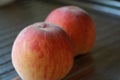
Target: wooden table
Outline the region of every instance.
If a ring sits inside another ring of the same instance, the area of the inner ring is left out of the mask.
[[[87,8],[87,4],[86,3],[86,7],[79,5],[78,1],[76,4],[89,12],[89,13],[92,17],[95,23],[96,27],[97,35],[96,42],[94,48],[91,53],[87,54],[89,55],[80,56],[76,57],[75,60],[74,66],[70,73],[62,80],[120,80],[120,18],[119,20],[118,16],[111,16],[107,14],[95,11],[91,9]],[[49,3],[42,1],[37,1],[39,0],[34,1],[30,0],[31,1],[24,0],[26,1],[22,1],[19,3],[15,3],[11,5],[1,8],[0,9],[0,80],[20,80],[17,74],[12,65],[11,60],[11,48],[14,40],[17,35],[20,31],[21,30],[28,25],[33,23],[36,22],[43,21],[49,12],[57,7],[63,6],[64,4],[58,2],[54,3]]]

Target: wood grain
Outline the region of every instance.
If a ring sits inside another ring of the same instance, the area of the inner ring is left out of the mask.
[[[75,59],[75,63],[72,70],[71,71],[63,80],[109,80],[120,80],[120,18],[117,16],[112,15],[102,12],[98,12],[96,11],[98,8],[91,4],[85,3],[84,4],[78,1],[79,2],[68,1],[64,1],[64,3],[55,1],[57,2],[51,2],[35,0],[22,0],[15,3],[8,6],[4,7],[0,9],[0,80],[19,80],[20,78],[17,73],[13,67],[11,60],[11,52],[13,43],[18,33],[25,27],[30,24],[32,24],[36,22],[44,21],[45,17],[47,16],[50,11],[58,7],[66,5],[71,5],[69,4],[75,5],[81,7],[87,11],[92,17],[95,23],[96,27],[96,34],[97,32],[96,38],[96,42],[94,47],[90,55],[80,56],[76,58]],[[93,10],[93,6],[94,8],[96,10]],[[62,0],[58,0],[60,1]]]

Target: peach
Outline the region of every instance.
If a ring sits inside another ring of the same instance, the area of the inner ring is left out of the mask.
[[[87,12],[80,8],[75,6],[63,6],[65,7],[61,7],[54,10],[49,14],[45,21],[49,23],[51,23],[57,25],[67,32],[67,33],[71,38],[73,42],[74,46],[74,52],[75,50],[74,56],[81,55],[85,54],[91,51],[94,45],[96,36],[96,32],[95,28],[94,23],[90,16]]]
[[[58,27],[52,24],[47,23],[43,22],[39,22],[41,23],[36,23],[25,28],[21,31],[14,42],[12,49],[12,61],[13,65],[20,76],[23,80],[59,80],[66,76],[71,69],[73,64],[73,48],[71,41],[69,37],[66,33],[65,31]]]

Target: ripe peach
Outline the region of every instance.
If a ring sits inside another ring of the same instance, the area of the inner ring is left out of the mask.
[[[80,54],[81,55],[85,54],[86,53],[91,51],[94,45],[96,36],[96,32],[95,30],[94,23],[91,18],[89,14],[87,12],[80,8],[73,6],[63,6],[65,7],[61,7],[54,10],[49,14],[45,21],[53,24],[57,25],[66,31],[71,38],[74,44],[75,50],[74,48],[75,52],[74,56],[76,56]]]
[[[73,51],[72,44],[69,37],[66,33],[65,31],[60,28],[54,25],[48,23],[42,22],[44,23],[40,22],[42,23],[36,23],[27,27],[20,32],[15,41],[13,45],[12,52],[12,61],[13,65],[20,76],[23,80],[59,80],[66,76],[68,72],[69,72],[72,67],[73,63]]]

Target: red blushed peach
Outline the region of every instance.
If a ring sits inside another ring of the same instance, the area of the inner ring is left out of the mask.
[[[74,44],[75,52],[74,56],[79,55],[79,54],[82,55],[86,53],[91,51],[94,45],[96,36],[96,32],[95,28],[94,23],[90,16],[87,12],[80,8],[73,6],[64,6],[66,7],[61,7],[54,10],[49,14],[45,21],[53,24],[57,25],[66,31],[71,38]]]
[[[71,42],[69,36],[60,28],[54,25],[46,23],[42,22],[44,23],[36,23],[27,27],[20,32],[15,41],[13,45],[12,52],[12,61],[13,65],[20,76],[23,80],[59,80],[66,76],[68,72],[69,72],[72,67],[73,63],[73,50]]]

